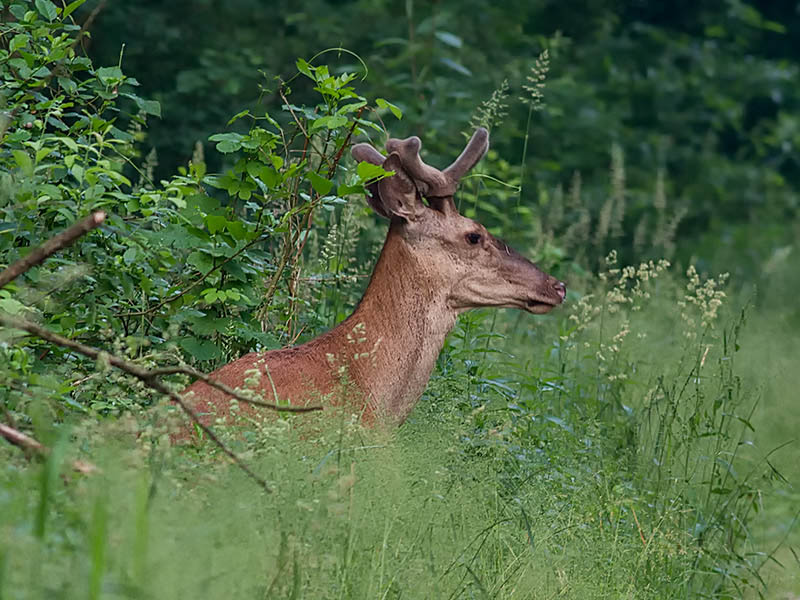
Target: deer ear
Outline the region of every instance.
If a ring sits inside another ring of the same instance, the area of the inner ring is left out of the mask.
[[[399,154],[392,152],[384,162],[382,166],[385,171],[393,171],[394,175],[381,179],[378,183],[378,199],[383,210],[378,212],[386,213],[390,215],[401,217],[408,221],[414,221],[422,214],[426,207],[419,196],[415,183],[403,168]]]

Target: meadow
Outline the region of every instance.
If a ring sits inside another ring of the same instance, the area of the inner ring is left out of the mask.
[[[645,267],[646,285],[622,297],[618,280],[596,305],[583,298],[557,316],[527,323],[511,314],[475,313],[460,323],[441,359],[442,364],[417,410],[400,430],[366,430],[344,414],[339,422],[320,421],[320,435],[312,440],[297,434],[296,416],[273,422],[245,441],[233,433],[229,441],[272,488],[268,494],[226,461],[211,444],[195,450],[169,447],[163,418],[143,424],[129,416],[112,423],[81,420],[59,427],[50,456],[41,464],[29,463],[6,447],[2,502],[3,597],[309,597],[490,597],[507,598],[592,597],[748,597],[763,592],[776,599],[798,589],[790,550],[797,542],[797,493],[786,483],[796,476],[796,450],[772,452],[794,433],[787,420],[775,417],[791,383],[763,376],[783,370],[761,346],[773,316],[742,315],[725,304],[705,330],[688,324],[709,305],[682,314],[673,307],[710,285],[685,290],[690,281],[664,270],[653,279]],[[72,474],[68,457],[90,457],[102,471],[91,476]]]

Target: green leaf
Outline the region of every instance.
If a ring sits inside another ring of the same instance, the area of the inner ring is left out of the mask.
[[[275,169],[265,165],[261,167],[258,173],[258,178],[270,189],[274,189],[280,181],[280,176]]]
[[[237,133],[224,133],[222,134],[216,134],[209,137],[210,142],[211,141],[217,142],[216,147],[219,152],[224,153],[229,153],[237,151],[241,149],[243,136]]]
[[[187,256],[186,262],[195,268],[199,272],[206,273],[213,268],[213,258],[204,252],[198,251],[194,251]]]
[[[69,15],[87,1],[85,0],[75,0],[65,7],[62,14],[62,19],[66,19]]]
[[[246,165],[246,171],[250,177],[258,177],[263,165],[255,161],[248,161]]]
[[[222,356],[222,351],[213,342],[193,337],[188,337],[180,340],[179,345],[191,356],[195,359],[201,361],[211,360]]]
[[[220,297],[219,291],[215,288],[206,288],[201,294],[203,297],[203,301],[209,304],[216,302]]]
[[[306,175],[315,191],[321,196],[327,195],[333,186],[333,182],[322,177],[313,171],[309,171]]]
[[[137,260],[138,256],[138,248],[131,246],[123,254],[123,262],[128,265],[132,264]]]
[[[362,181],[368,181],[379,178],[382,178],[394,172],[384,170],[381,165],[375,165],[366,161],[361,161],[357,167],[357,174]]]
[[[472,76],[472,72],[464,66],[446,57],[443,57],[439,59],[441,63],[453,70],[463,75],[468,76]]]
[[[62,77],[58,77],[57,80],[62,89],[69,94],[73,94],[77,89],[77,83],[70,78]]]
[[[312,73],[310,69],[311,69],[310,65],[302,58],[297,58],[296,65],[299,72],[305,75],[314,81],[316,81],[316,79]]]
[[[337,114],[343,115],[348,114],[355,112],[367,104],[365,100],[361,100],[356,102],[345,104],[337,110]]]
[[[216,333],[225,333],[230,325],[231,320],[227,318],[216,318],[209,315],[204,315],[201,317],[192,317],[187,320],[193,333],[206,336]]]
[[[179,209],[184,209],[187,205],[186,201],[183,197],[179,196],[170,196],[168,199],[173,205]]]
[[[343,184],[338,186],[337,191],[337,196],[343,197],[352,194],[359,193],[359,194],[364,192],[364,189],[362,185],[349,185]]]
[[[559,417],[554,416],[550,415],[544,415],[543,418],[545,420],[553,423],[557,425],[566,431],[570,433],[574,433],[573,428],[565,421]]]
[[[240,221],[226,221],[226,228],[233,238],[237,240],[243,240],[246,235],[246,230],[244,224]]]
[[[52,147],[44,147],[36,152],[36,157],[35,159],[37,163],[42,160],[51,153],[55,149]]]
[[[55,5],[49,0],[35,0],[35,4],[37,9],[41,15],[45,17],[48,21],[52,21],[56,18],[57,14],[57,9]]]
[[[12,53],[19,49],[27,46],[29,38],[26,34],[17,34],[11,41],[9,45],[9,53]]]
[[[212,235],[223,229],[225,226],[227,221],[224,216],[214,215],[208,215],[205,220],[207,227],[209,231]]]
[[[67,148],[73,152],[78,153],[78,146],[76,142],[71,138],[64,136],[59,136],[54,138],[58,141],[64,144]]]
[[[17,315],[22,313],[27,307],[23,304],[13,298],[7,297],[0,297],[0,310],[12,315]]]
[[[120,83],[124,77],[124,76],[120,68],[115,66],[116,67],[102,67],[96,70],[96,75],[104,85],[110,85]]]
[[[146,100],[140,99],[137,103],[140,109],[147,114],[155,116],[161,118],[161,109],[160,102],[155,100]]]
[[[11,150],[17,164],[24,173],[29,176],[33,174],[33,163],[31,158],[25,151],[21,150]]]
[[[249,109],[244,109],[246,110],[241,111],[232,117],[231,118],[227,123],[227,125],[230,125],[237,120],[242,117],[250,114]]]
[[[241,143],[236,142],[228,140],[225,140],[217,143],[216,148],[219,152],[224,153],[231,153],[241,149]]]
[[[322,117],[314,121],[311,127],[311,131],[315,131],[324,127],[332,129],[345,126],[348,121],[346,117],[339,115],[332,115],[328,116]]]
[[[377,98],[376,103],[379,108],[386,109],[388,108],[392,113],[398,120],[402,119],[402,111],[395,105],[389,102],[382,98]]]
[[[461,38],[449,32],[443,31],[436,31],[434,34],[437,39],[447,45],[456,48],[461,48],[463,44]]]

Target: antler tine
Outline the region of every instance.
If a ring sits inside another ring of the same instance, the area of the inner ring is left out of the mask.
[[[457,181],[480,161],[489,149],[489,134],[487,128],[479,127],[472,136],[465,148],[456,160],[448,167],[444,170],[444,174]]]
[[[368,143],[358,143],[352,147],[351,152],[354,158],[358,162],[367,162],[377,165],[383,165],[386,159],[381,153]],[[370,206],[379,214],[387,218],[391,217],[384,209],[381,203],[378,199],[379,196],[378,183],[367,184],[367,200]]]
[[[382,165],[385,159],[383,155],[371,145],[367,143],[359,143],[352,146],[351,153],[357,162],[368,162],[377,165]]]
[[[387,151],[397,153],[400,157],[402,166],[414,180],[423,196],[443,197],[454,195],[456,188],[457,180],[452,179],[441,171],[424,163],[419,154],[421,143],[419,137],[413,136],[403,140],[395,139],[389,139],[386,144]]]
[[[482,127],[477,129],[465,148],[457,159],[443,171],[424,163],[420,157],[421,141],[416,135],[405,139],[390,138],[386,143],[386,148],[389,154],[396,153],[404,170],[410,175],[421,194],[426,197],[440,198],[451,197],[455,194],[459,179],[481,159],[488,149],[488,131]],[[352,153],[356,161],[365,161],[381,166],[386,158],[368,143],[360,143],[353,146]]]

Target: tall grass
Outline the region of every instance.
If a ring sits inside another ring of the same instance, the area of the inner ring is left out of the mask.
[[[772,473],[751,429],[755,397],[738,364],[743,320],[734,314],[701,323],[719,289],[694,277],[678,278],[653,264],[626,271],[610,264],[606,276],[559,318],[538,319],[514,313],[476,312],[463,319],[449,341],[426,397],[405,426],[396,432],[365,430],[347,420],[321,425],[312,439],[292,420],[275,421],[237,445],[275,490],[266,495],[208,449],[198,452],[158,445],[159,431],[136,439],[123,422],[82,429],[79,444],[67,440],[41,465],[29,465],[4,450],[0,520],[3,541],[0,596],[10,598],[182,598],[186,597],[271,598],[367,598],[736,597],[761,589],[759,573],[768,556],[750,528]],[[69,474],[67,457],[89,450],[104,472],[89,478]]]

